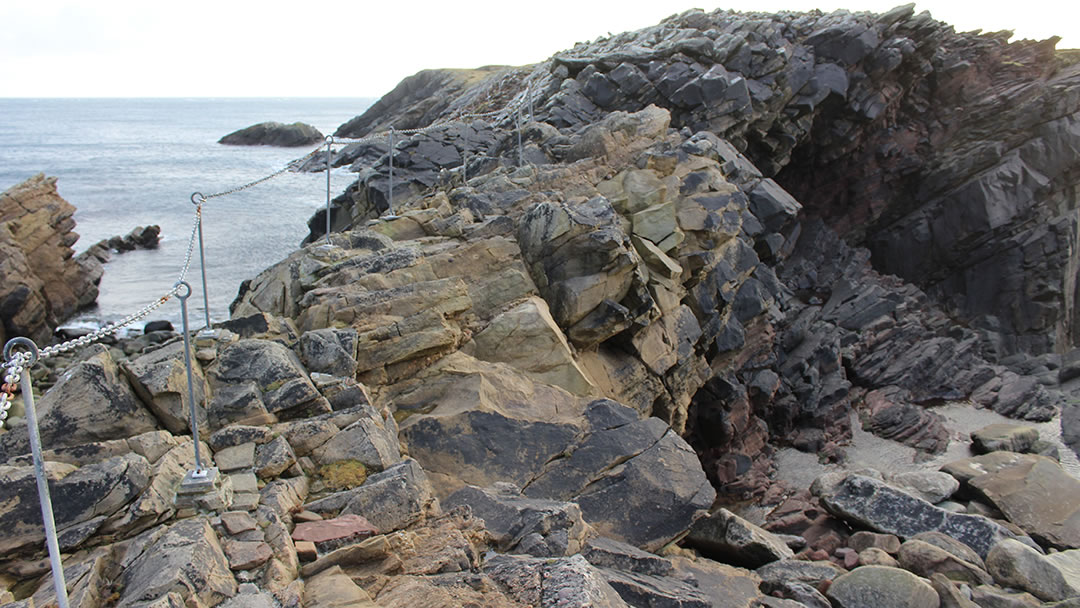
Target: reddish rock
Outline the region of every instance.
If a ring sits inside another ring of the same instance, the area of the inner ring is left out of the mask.
[[[255,530],[257,525],[254,519],[246,512],[236,511],[228,512],[221,515],[221,522],[227,533],[234,536],[248,531]]]
[[[254,569],[266,563],[273,555],[273,551],[267,543],[255,541],[229,541],[225,543],[224,549],[229,562],[230,569],[236,571]]]
[[[318,550],[324,553],[378,534],[378,530],[363,517],[355,514],[347,514],[333,519],[311,522],[305,522],[297,524],[292,534],[293,542],[306,541],[314,543]]]

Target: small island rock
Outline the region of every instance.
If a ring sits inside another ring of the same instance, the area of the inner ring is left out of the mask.
[[[323,134],[316,128],[305,123],[297,122],[290,124],[275,122],[262,122],[229,134],[221,138],[218,143],[228,145],[261,145],[285,147],[296,147],[314,144],[324,140]]]

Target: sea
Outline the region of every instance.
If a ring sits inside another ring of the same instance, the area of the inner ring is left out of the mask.
[[[163,98],[141,99],[97,98],[8,99],[0,99],[0,192],[38,173],[57,177],[59,194],[77,208],[75,230],[81,235],[74,248],[78,254],[100,240],[129,233],[134,227],[155,224],[162,228],[159,248],[115,254],[106,265],[96,306],[69,319],[64,325],[91,328],[122,319],[170,291],[179,277],[194,224],[193,193],[221,193],[272,174],[317,147],[283,148],[260,146],[227,146],[216,143],[224,134],[264,121],[307,122],[327,134],[374,103],[372,98]],[[229,318],[228,308],[242,283],[293,252],[307,234],[306,223],[315,210],[326,205],[326,174],[287,173],[229,196],[211,199],[202,207],[207,301],[211,323]],[[188,302],[191,328],[204,327],[206,314],[197,245],[186,279],[194,290]],[[174,297],[145,320],[167,319],[180,329],[180,305]],[[337,168],[331,174],[331,196],[337,196],[356,176]],[[132,326],[141,331],[144,321]]]

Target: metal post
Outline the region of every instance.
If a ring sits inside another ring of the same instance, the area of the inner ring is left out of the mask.
[[[519,107],[516,114],[518,137],[519,160],[518,167],[523,166],[523,147],[522,138],[521,115],[521,110]]]
[[[16,345],[21,345],[30,349],[31,357],[21,376],[21,388],[26,414],[27,425],[43,521],[46,534],[46,541],[59,608],[65,608],[69,606],[64,573],[61,560],[52,506],[42,453],[31,380],[30,367],[38,360],[39,351],[35,343],[27,338],[17,337],[9,341],[5,346],[3,355],[5,360],[9,360],[11,348]]]
[[[191,195],[192,203],[196,205],[197,209],[197,227],[199,246],[200,263],[205,315],[205,327],[203,331],[212,334],[213,332],[211,325],[209,310],[207,282],[206,275],[206,269],[202,223],[202,211],[201,206],[206,200],[202,193],[196,192]]]
[[[527,87],[526,91],[529,107],[529,121],[535,121],[534,113],[533,108],[533,99],[531,93],[531,84]]]
[[[393,208],[393,174],[394,140],[394,127],[390,126],[389,137],[389,169],[388,210],[388,214],[384,219],[396,219]]]
[[[196,478],[206,477],[208,471],[202,466],[199,434],[195,403],[193,384],[193,376],[190,352],[190,345],[187,304],[187,300],[191,293],[191,289],[188,283],[182,281],[177,284],[184,288],[187,292],[177,294],[181,304],[184,348],[184,359],[187,375],[189,410],[190,423],[194,442],[194,449],[196,465],[195,471],[191,473],[191,477]]]
[[[467,168],[468,150],[469,134],[468,129],[472,127],[466,119],[462,132],[463,134],[462,167],[463,185],[467,185]]]
[[[328,135],[325,140],[326,142],[326,155],[327,153],[326,165],[326,246],[331,244],[330,236],[331,228],[331,196],[330,192],[331,188],[331,147],[333,140],[333,135]]]

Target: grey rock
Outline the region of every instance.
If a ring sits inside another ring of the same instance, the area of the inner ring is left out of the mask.
[[[685,608],[711,608],[714,604],[704,592],[689,582],[672,577],[663,577],[635,572],[629,572],[601,567],[600,572],[606,581],[621,597],[629,606],[659,606]]]
[[[245,469],[249,470],[255,465],[255,455],[256,445],[253,441],[235,446],[222,448],[214,453],[214,461],[218,468],[223,472],[231,472]]]
[[[965,483],[1032,537],[1045,546],[1061,549],[1080,548],[1080,481],[1065,472],[1057,462],[1045,457],[1034,455],[1017,455],[1011,466],[1004,466],[999,470],[972,477]],[[979,458],[993,457],[997,452]]]
[[[371,471],[381,471],[394,464],[401,461],[401,457],[397,437],[388,424],[376,415],[360,418],[347,427],[342,429],[329,440],[312,451],[312,456],[317,463],[326,464],[347,460],[360,461]]]
[[[107,350],[102,351],[74,365],[63,374],[54,386],[37,401],[36,406],[41,443],[45,449],[55,449],[134,436],[160,428],[158,421],[136,396]],[[31,452],[27,433],[6,433],[0,436],[0,463],[14,456]],[[105,402],[110,407],[100,407]]]
[[[750,210],[771,232],[778,232],[786,228],[803,207],[799,202],[773,180],[767,178],[762,180],[749,194]]]
[[[978,608],[978,605],[958,589],[956,585],[948,578],[944,575],[939,573],[935,573],[930,578],[931,585],[938,594],[941,601],[941,608]]]
[[[795,554],[781,539],[725,509],[721,508],[709,516],[698,520],[691,528],[686,538],[687,542],[701,551],[707,556],[720,561],[753,569],[774,561],[792,558]]]
[[[1037,551],[1015,540],[1007,539],[995,544],[986,559],[987,568],[999,585],[1021,589],[1045,601],[1058,601],[1080,595],[1080,586],[1075,586],[1079,581],[1067,579],[1061,570]]]
[[[970,434],[975,452],[984,453],[996,451],[1030,452],[1039,438],[1039,433],[1036,428],[1028,426],[1002,423],[989,425]]]
[[[283,419],[308,416],[332,411],[329,404],[314,387],[296,355],[292,351],[278,343],[262,340],[239,340],[222,350],[210,370],[211,382],[217,392],[220,385],[243,387],[247,394],[254,394],[263,404],[267,412]]]
[[[922,532],[912,537],[912,540],[918,540],[933,545],[950,553],[959,559],[975,565],[980,568],[985,570],[984,560],[969,546],[958,540],[939,532]]]
[[[603,537],[596,537],[588,540],[582,554],[589,563],[598,567],[627,572],[631,572],[656,576],[666,576],[671,575],[674,569],[670,561],[654,554],[643,551],[631,545]]]
[[[988,584],[994,582],[989,574],[978,565],[965,561],[938,547],[919,540],[912,539],[907,541],[901,546],[898,556],[898,560],[901,567],[924,578],[930,578],[935,574],[942,574],[953,580],[967,583],[971,585]]]
[[[994,586],[981,585],[972,589],[972,599],[979,606],[983,608],[1038,608],[1044,605],[1039,599],[1027,592],[1004,590]]]
[[[863,608],[873,606],[879,608],[938,608],[940,600],[937,593],[927,582],[913,574],[904,570],[880,566],[864,566],[841,576],[834,580],[826,595],[837,608]]]
[[[236,594],[237,584],[229,569],[228,562],[208,521],[203,518],[194,518],[175,523],[167,528],[146,533],[128,548],[122,560],[123,572],[121,576],[122,590],[117,602],[118,607],[126,608],[163,597],[174,591],[187,601],[215,605]]]
[[[191,358],[194,393],[191,397],[187,395],[187,377],[183,353],[184,341],[175,341],[125,363],[121,367],[139,397],[171,433],[180,434],[190,431],[190,398],[194,400],[196,416],[201,429],[206,427],[206,400],[208,391],[202,369],[198,361]]]
[[[861,525],[881,532],[894,534],[902,538],[909,538],[921,532],[938,531],[962,542],[973,549],[981,556],[985,556],[996,542],[1003,539],[1017,537],[1011,531],[987,518],[979,516],[953,513],[937,508],[923,500],[895,489],[880,481],[859,475],[849,475],[833,489],[820,495],[822,502],[830,512]]]
[[[269,441],[272,437],[272,430],[259,426],[231,425],[220,429],[211,434],[207,441],[211,448],[216,451],[250,442],[260,444]]]
[[[890,484],[932,504],[937,504],[951,497],[960,487],[959,482],[952,476],[939,471],[913,471],[893,475],[888,478]]]
[[[824,583],[832,581],[847,571],[829,561],[807,561],[792,559],[785,559],[769,563],[753,571],[761,578],[761,589],[766,593],[771,593],[782,588],[786,583],[801,583],[816,587]]]
[[[297,147],[321,143],[324,139],[322,134],[313,126],[299,122],[287,124],[272,121],[255,124],[224,136],[217,143],[228,145],[261,145],[285,147]]]
[[[255,457],[255,472],[260,478],[269,479],[279,476],[296,462],[296,458],[288,441],[281,435],[269,442],[256,448]]]
[[[56,526],[69,548],[79,545],[97,530],[106,518],[115,514],[143,492],[150,485],[151,467],[143,457],[135,454],[127,454],[78,468],[58,463],[46,463],[46,474],[50,481],[50,492]],[[0,466],[0,480],[9,499],[0,504],[0,526],[6,531],[0,542],[0,552],[9,555],[42,545],[45,535],[42,525],[34,468],[30,466],[22,467]]]
[[[357,369],[356,356],[358,337],[356,329],[346,329],[326,328],[305,332],[300,338],[300,351],[301,359],[309,372],[319,372],[341,377],[355,377]]]
[[[485,562],[484,572],[503,586],[508,594],[519,602],[536,606],[557,606],[561,608],[628,608],[627,604],[606,581],[602,573],[592,566],[580,555],[557,559],[528,558],[505,555],[499,555]]]
[[[327,496],[304,505],[305,509],[318,513],[338,512],[342,514],[355,514],[363,516],[375,527],[385,533],[405,528],[417,521],[430,511],[438,509],[438,503],[426,474],[417,461],[409,458],[369,477],[362,486]]]
[[[523,497],[519,488],[510,484],[501,484],[485,489],[468,486],[456,492],[443,501],[443,507],[448,509],[460,505],[469,505],[474,516],[483,519],[500,552],[525,553],[538,557],[558,557],[580,553],[590,529],[582,518],[581,510],[576,503]]]

